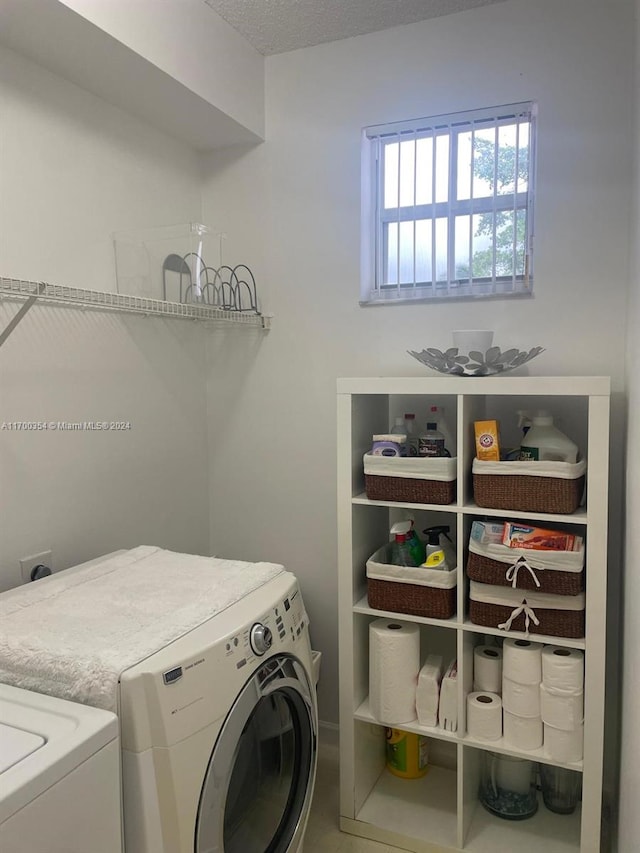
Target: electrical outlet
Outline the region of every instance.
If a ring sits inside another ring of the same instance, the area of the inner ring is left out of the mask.
[[[49,567],[53,573],[54,570],[52,556],[52,550],[41,552],[31,556],[20,559],[20,563],[22,582],[27,583],[32,582],[31,573],[35,566],[42,564]]]

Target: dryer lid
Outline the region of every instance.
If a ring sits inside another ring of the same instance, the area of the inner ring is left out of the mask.
[[[8,769],[22,760],[45,744],[45,739],[37,734],[0,723],[0,773],[4,773]]]

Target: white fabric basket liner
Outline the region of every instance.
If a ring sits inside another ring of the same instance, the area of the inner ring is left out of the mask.
[[[532,549],[512,548],[506,545],[491,543],[480,543],[476,540],[469,539],[469,551],[476,554],[505,564],[507,568],[513,566],[522,557],[531,568],[537,571],[542,570],[561,571],[578,573],[582,571],[584,566],[585,552],[584,543],[579,551],[574,552],[564,551],[545,551]]]
[[[572,480],[581,477],[586,473],[587,467],[586,459],[575,463],[544,461],[532,461],[524,462],[512,461],[500,462],[480,460],[474,457],[472,468],[473,474],[484,475],[490,475],[533,476]]]
[[[455,569],[445,571],[432,569],[424,567],[406,567],[387,564],[382,562],[389,546],[385,545],[376,551],[366,564],[366,574],[368,578],[378,580],[417,585],[434,588],[449,589],[456,587],[457,583],[457,570]]]
[[[580,593],[574,596],[570,596],[538,592],[508,587],[502,587],[470,581],[470,598],[475,601],[488,604],[506,606],[516,608],[524,602],[532,609],[551,610],[570,610],[581,611],[585,609],[585,593]]]
[[[457,457],[392,457],[378,456],[367,452],[364,456],[364,474],[369,475],[448,482],[456,479]]]

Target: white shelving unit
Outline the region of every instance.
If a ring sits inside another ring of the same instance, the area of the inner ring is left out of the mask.
[[[449,851],[541,853],[600,853],[604,715],[609,415],[610,380],[606,377],[499,377],[374,378],[338,379],[338,549],[340,649],[340,730],[341,744],[340,823],[344,831],[419,853]],[[560,765],[583,772],[582,804],[571,816],[548,812],[540,797],[537,815],[522,821],[506,821],[487,812],[478,801],[480,756],[486,750],[553,764],[543,750],[519,751],[498,742],[481,742],[466,734],[465,697],[472,688],[473,648],[489,635],[523,637],[523,632],[506,632],[472,624],[467,617],[467,584],[465,569],[471,522],[479,515],[509,519],[526,518],[547,526],[559,524],[586,537],[586,636],[579,640],[531,634],[534,641],[585,650],[584,761]],[[458,732],[421,727],[417,720],[400,727],[430,737],[430,772],[419,781],[394,778],[385,768],[384,721],[373,719],[368,702],[368,634],[370,622],[384,614],[420,624],[422,650],[451,652],[458,658]],[[473,421],[496,417],[507,434],[511,419],[516,446],[515,410],[545,408],[560,416],[563,430],[571,433],[588,460],[588,503],[570,515],[486,510],[474,504],[470,471],[475,451]],[[366,561],[388,538],[389,525],[407,508],[415,514],[417,530],[436,523],[449,524],[456,536],[458,567],[457,610],[452,619],[442,620],[387,613],[367,606]],[[418,424],[425,422],[428,405],[442,405],[457,442],[457,501],[449,505],[402,504],[365,498],[362,455],[369,449],[373,433],[386,433],[395,416],[416,411]]]

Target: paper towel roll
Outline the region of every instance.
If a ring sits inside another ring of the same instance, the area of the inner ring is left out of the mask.
[[[572,730],[576,728],[584,721],[584,697],[582,692],[571,694],[561,694],[550,691],[544,682],[540,686],[540,699],[541,715],[543,722],[557,729]]]
[[[521,717],[530,718],[540,717],[541,713],[540,706],[540,687],[539,683],[531,684],[523,684],[513,681],[509,678],[503,677],[502,699],[503,707],[506,711]]]
[[[542,655],[542,680],[547,688],[554,692],[579,693],[583,691],[584,683],[584,652],[578,649],[550,645],[543,648]]]
[[[416,718],[416,688],[417,678],[420,667],[420,630],[418,625],[387,618],[380,618],[371,622],[369,628],[369,698],[371,714],[381,722],[394,725],[410,721]]]
[[[498,740],[502,735],[502,703],[499,695],[487,692],[473,692],[467,695],[467,731],[469,735],[482,740]]]
[[[503,645],[503,676],[521,684],[539,684],[542,679],[541,653],[543,645],[522,639],[506,638]]]
[[[583,724],[572,730],[563,730],[544,724],[544,749],[547,756],[557,761],[566,762],[580,761],[583,757],[583,744],[584,728]]]
[[[474,692],[489,692],[501,695],[502,691],[502,649],[496,646],[482,645],[474,647]]]
[[[541,717],[520,717],[505,710],[503,705],[503,719],[504,739],[505,745],[524,750],[531,750],[539,748],[543,745],[543,723]]]

